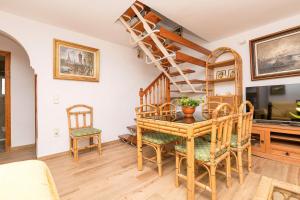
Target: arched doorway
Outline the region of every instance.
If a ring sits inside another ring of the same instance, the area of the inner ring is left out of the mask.
[[[0,77],[1,81],[0,106],[0,128],[0,152],[12,153],[16,155],[16,161],[18,156],[17,153],[24,150],[32,153],[32,155],[28,154],[29,158],[35,157],[36,131],[36,77],[34,71],[30,65],[30,60],[28,55],[24,48],[12,37],[6,33],[0,32]]]

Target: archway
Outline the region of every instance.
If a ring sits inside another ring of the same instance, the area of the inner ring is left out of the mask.
[[[1,141],[3,146],[4,141],[4,150],[7,152],[11,151],[12,152],[20,151],[29,149],[35,155],[36,147],[36,83],[35,79],[36,77],[33,69],[30,64],[30,60],[26,51],[18,41],[8,34],[0,31],[0,60],[5,61],[0,63],[1,90],[0,97],[0,110],[3,110],[4,117],[0,115],[0,152],[3,151],[3,147],[1,150]]]

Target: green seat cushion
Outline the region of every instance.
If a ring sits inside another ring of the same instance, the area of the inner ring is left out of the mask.
[[[166,144],[179,140],[179,137],[177,136],[167,134],[158,132],[149,132],[151,133],[146,133],[142,135],[142,140],[144,140],[151,143],[162,145],[162,144]]]
[[[201,161],[207,162],[210,161],[210,146],[211,146],[210,142],[204,141],[206,140],[200,139],[202,140],[195,141],[195,159]],[[185,153],[187,152],[186,143],[182,143],[184,144],[175,145],[175,150],[181,152],[181,153]],[[219,157],[220,156],[226,152],[226,149],[221,149],[223,150],[217,150],[216,153],[215,157]]]
[[[231,139],[231,145],[230,143],[231,147],[236,148],[237,146],[237,134],[232,134]],[[244,139],[246,140],[241,141],[241,145],[243,145],[247,143],[248,141],[248,139]]]
[[[76,137],[85,136],[94,134],[101,133],[101,130],[100,129],[92,128],[78,128],[80,129],[75,129],[71,131],[71,134]]]

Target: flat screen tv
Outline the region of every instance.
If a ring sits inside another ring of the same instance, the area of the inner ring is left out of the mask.
[[[254,106],[255,110],[254,111],[254,118],[256,122],[265,122],[265,121],[277,123],[293,123],[300,125],[300,84],[288,84],[284,85],[263,86],[253,87],[246,87],[246,99],[250,101]],[[298,107],[296,106],[298,102]]]

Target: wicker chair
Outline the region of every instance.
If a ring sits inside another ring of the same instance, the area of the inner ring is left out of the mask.
[[[212,193],[211,199],[214,200],[216,199],[216,171],[217,165],[221,162],[225,160],[226,162],[226,173],[222,173],[227,176],[227,186],[229,187],[231,184],[231,175],[230,152],[230,145],[232,129],[233,119],[233,109],[228,103],[223,103],[218,106],[212,113],[212,118],[211,141],[209,142],[202,139],[195,139],[195,163],[197,168],[202,166],[207,170],[209,178],[209,185],[204,185],[206,184],[200,182],[200,179],[204,177],[205,174],[199,175],[195,180],[195,185],[199,187]],[[186,150],[186,144],[175,145],[176,157],[176,186],[179,187],[179,179],[187,179],[186,175],[181,173],[181,165],[183,160],[187,159]]]
[[[242,156],[243,152],[246,151],[248,152],[248,170],[250,173],[252,164],[251,157],[251,133],[253,116],[254,108],[252,104],[248,101],[244,101],[240,106],[239,109],[237,127],[237,134],[232,134],[231,143],[231,151],[236,161],[236,169],[232,169],[238,172],[239,176],[239,180],[242,185],[243,182],[243,168],[242,161],[243,163]],[[247,105],[250,111],[246,112],[245,112]]]
[[[101,155],[101,130],[93,127],[93,108],[89,106],[85,105],[75,105],[66,109],[68,118],[68,122],[70,141],[70,150],[71,156],[73,153],[74,159],[74,160],[78,161],[78,151],[84,149],[97,147],[99,155]],[[78,141],[82,139],[89,139],[89,145],[81,148],[78,147]],[[94,145],[94,137],[97,141],[96,145],[95,143]]]
[[[156,152],[156,156],[150,158],[143,155],[143,159],[157,164],[158,168],[158,172],[159,176],[162,176],[162,153],[166,152],[166,145],[168,145],[174,143],[178,140],[178,137],[176,136],[171,135],[163,133],[153,131],[143,130],[142,140],[142,144],[148,146],[152,147],[155,151]],[[159,110],[161,110],[160,114],[169,114],[174,113],[173,109],[177,107],[173,105],[168,103],[164,104],[159,108],[153,105],[143,105],[135,109],[137,117],[149,117],[154,116],[159,114]]]

